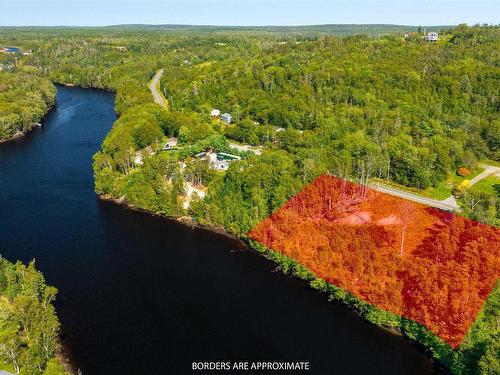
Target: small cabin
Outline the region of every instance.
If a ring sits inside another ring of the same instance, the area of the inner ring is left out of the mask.
[[[173,137],[170,138],[169,137],[163,147],[163,150],[172,150],[177,149],[178,142],[177,138]]]
[[[212,109],[212,110],[210,114],[211,116],[215,118],[220,117],[221,113],[222,112],[218,109]]]
[[[232,122],[232,115],[228,113],[225,113],[221,115],[221,120],[228,124],[231,124]]]
[[[437,32],[430,32],[426,34],[424,38],[426,42],[437,42],[439,40],[439,36]]]

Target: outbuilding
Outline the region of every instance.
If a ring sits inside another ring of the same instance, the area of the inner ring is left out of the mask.
[[[166,143],[164,144],[163,149],[164,150],[172,150],[177,149],[178,142],[177,138],[173,137],[169,138],[168,138]]]
[[[231,124],[232,122],[232,115],[228,113],[225,113],[221,115],[221,117],[222,121],[223,121],[228,124]]]

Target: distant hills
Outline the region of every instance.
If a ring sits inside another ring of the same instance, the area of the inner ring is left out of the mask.
[[[109,29],[140,29],[170,31],[194,31],[198,32],[203,31],[213,32],[222,31],[250,31],[280,33],[291,33],[300,34],[309,33],[332,35],[372,34],[385,34],[397,32],[416,31],[419,26],[397,25],[385,24],[334,24],[316,25],[294,26],[213,26],[207,25],[203,26],[191,25],[151,25],[138,24],[134,25],[116,25],[105,27]],[[438,31],[442,29],[448,29],[454,27],[447,25],[436,25],[432,26],[420,26],[423,30],[424,28],[430,31]]]
[[[83,29],[96,32],[104,30],[108,31],[127,32],[147,31],[150,32],[169,33],[190,32],[196,33],[233,32],[239,32],[271,34],[320,35],[344,35],[365,34],[372,35],[396,33],[401,33],[409,31],[417,31],[419,27],[423,30],[432,31],[437,31],[454,27],[449,25],[418,26],[383,24],[332,24],[318,25],[296,26],[221,26],[199,25],[158,25],[136,24],[130,24],[128,25],[115,25],[99,27],[74,27],[70,26],[50,27],[31,26],[15,27],[0,27],[0,30],[13,29],[21,30],[38,29],[45,29],[43,30],[55,29],[76,30]]]

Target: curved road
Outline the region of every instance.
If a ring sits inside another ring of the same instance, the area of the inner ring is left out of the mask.
[[[437,200],[416,194],[405,191],[389,186],[379,184],[377,185],[372,185],[372,188],[380,192],[392,195],[426,205],[448,211],[458,211],[459,207],[453,197],[453,196],[442,201]]]
[[[371,187],[378,191],[389,194],[430,206],[449,211],[461,211],[453,195],[442,201],[430,198],[388,186],[380,184],[376,184]],[[482,164],[484,165],[480,165],[484,170],[483,172],[471,180],[470,183],[469,188],[478,182],[491,175],[495,174],[500,176],[500,167],[492,166]]]
[[[159,91],[158,89],[161,77],[162,77],[164,71],[165,70],[161,69],[156,72],[156,73],[150,82],[149,87],[153,96],[155,103],[160,104],[163,108],[167,109],[168,107],[168,103],[167,101]]]
[[[475,184],[481,180],[494,174],[498,176],[500,176],[500,167],[482,164],[481,167],[484,168],[484,171],[470,181],[470,186],[474,185]]]

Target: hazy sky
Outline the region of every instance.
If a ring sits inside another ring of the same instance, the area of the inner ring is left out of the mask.
[[[354,23],[383,23],[417,25],[444,25],[464,23],[487,23],[500,24],[500,0],[327,0],[142,0],[0,0],[0,26],[16,25],[106,25],[136,23],[159,24],[250,25],[292,25]]]

